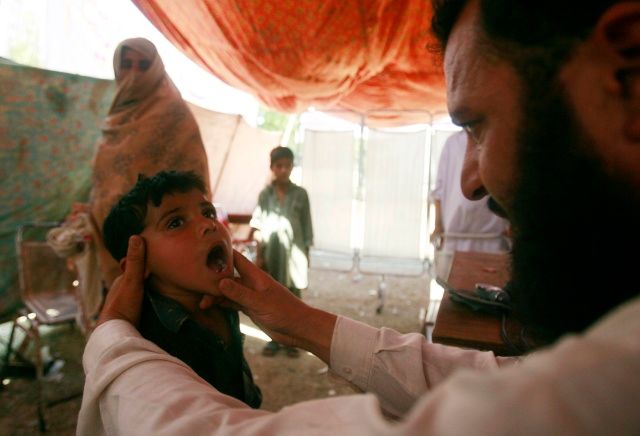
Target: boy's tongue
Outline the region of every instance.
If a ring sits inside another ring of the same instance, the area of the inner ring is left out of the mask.
[[[219,258],[217,258],[212,260],[212,262],[209,262],[208,266],[212,269],[213,269],[217,272],[222,272],[225,268],[226,266],[223,260]]]
[[[226,267],[226,263],[225,263],[223,251],[218,247],[215,247],[209,254],[207,258],[207,266],[211,269],[219,273],[223,271]]]

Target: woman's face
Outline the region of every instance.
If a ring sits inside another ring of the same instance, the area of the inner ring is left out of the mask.
[[[120,70],[118,80],[122,80],[129,75],[138,75],[143,73],[149,69],[151,65],[151,61],[148,59],[141,53],[126,47],[122,51]]]

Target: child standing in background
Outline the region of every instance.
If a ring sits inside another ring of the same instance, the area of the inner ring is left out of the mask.
[[[309,198],[305,189],[291,182],[290,177],[293,167],[294,159],[293,152],[287,147],[278,146],[270,152],[270,167],[272,174],[272,182],[261,191],[250,223],[253,237],[258,243],[256,264],[285,286],[300,299],[300,290],[308,287],[309,250],[313,243],[313,233]],[[280,350],[280,344],[271,340],[263,350],[263,355],[272,356]],[[298,357],[298,349],[291,347],[287,347],[287,356]]]

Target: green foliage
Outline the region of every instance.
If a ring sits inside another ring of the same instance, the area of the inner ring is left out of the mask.
[[[258,127],[270,131],[279,131],[281,132],[285,130],[288,120],[289,115],[279,112],[263,107],[261,107],[259,111],[258,117],[259,123]]]
[[[258,118],[259,122],[257,127],[270,131],[282,132],[286,134],[287,126],[290,121],[294,124],[290,127],[290,131],[285,145],[291,149],[297,157],[302,149],[301,144],[296,141],[298,136],[296,133],[300,126],[300,117],[295,114],[285,114],[262,106],[259,111]]]
[[[11,46],[9,50],[8,57],[18,63],[26,65],[34,66],[38,67],[40,64],[36,46],[35,46],[29,42],[22,41]]]

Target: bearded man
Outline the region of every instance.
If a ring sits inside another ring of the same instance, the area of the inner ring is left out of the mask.
[[[492,207],[511,218],[514,234],[512,297],[518,317],[543,330],[555,343],[520,358],[498,358],[491,353],[430,344],[419,334],[405,334],[375,328],[307,306],[237,253],[233,259],[241,278],[221,281],[214,302],[233,301],[276,341],[308,350],[328,363],[333,371],[369,394],[299,403],[275,413],[252,410],[212,389],[182,364],[142,339],[136,330],[144,271],[144,240],[132,238],[125,272],[109,293],[100,321],[85,350],[84,363],[87,377],[78,433],[246,434],[640,434],[640,299],[633,252],[640,240],[640,1],[561,2],[557,1],[516,2],[507,0],[435,0],[433,27],[443,50],[450,117],[467,131],[468,141],[461,187],[468,198],[479,200],[489,196]]]

